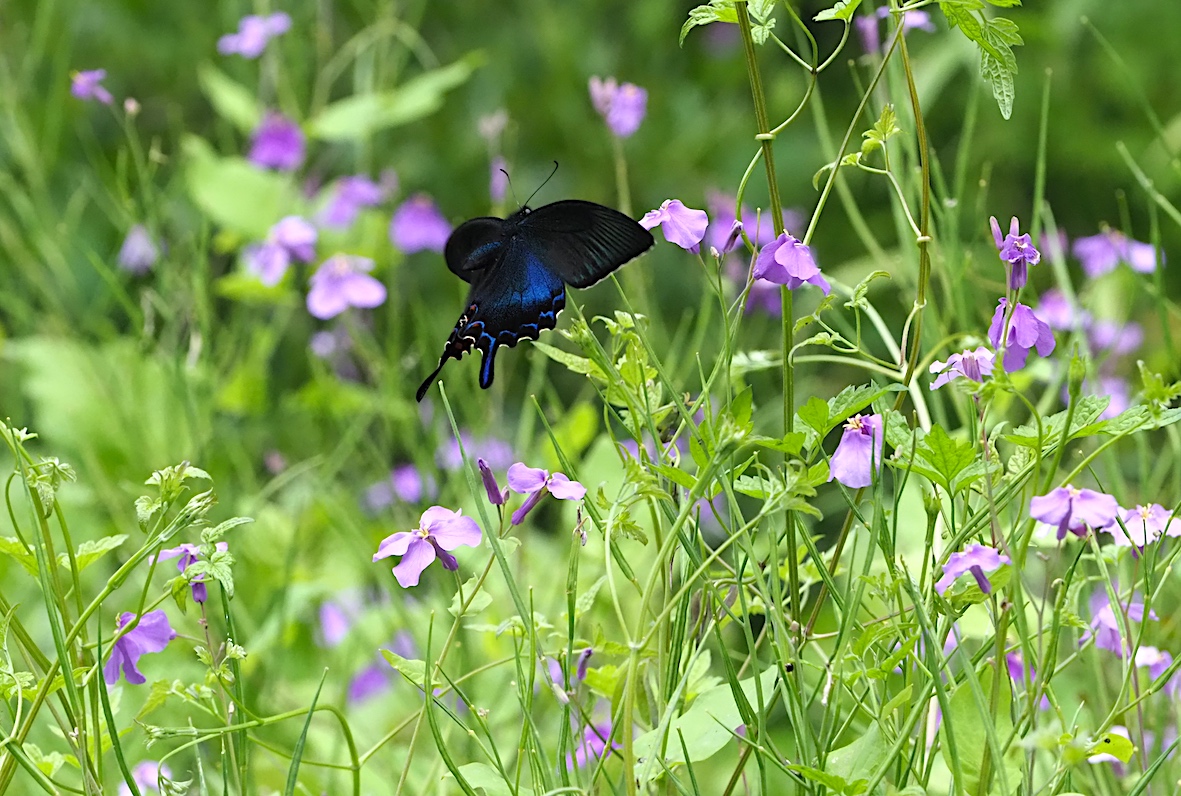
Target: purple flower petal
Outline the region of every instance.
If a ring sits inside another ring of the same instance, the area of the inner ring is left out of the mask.
[[[253,134],[248,159],[257,166],[284,171],[294,171],[302,165],[305,154],[305,139],[299,125],[278,113],[268,112]]]
[[[694,250],[704,237],[708,224],[708,217],[705,211],[686,207],[680,200],[673,199],[664,201],[659,209],[648,212],[638,223],[646,229],[651,229],[659,223],[666,240],[687,250]]]
[[[105,79],[107,73],[105,69],[74,72],[71,78],[71,94],[75,97],[81,99],[94,99],[104,104],[112,105],[113,97],[107,89],[101,85],[101,81]]]
[[[416,534],[411,534],[412,540],[401,560],[392,570],[395,577],[400,586],[407,588],[418,584],[421,574],[436,558],[435,548],[427,540]]]
[[[142,615],[135,628],[116,639],[112,646],[111,657],[104,669],[104,678],[108,684],[113,684],[118,680],[120,667],[124,677],[129,684],[144,684],[146,679],[136,666],[141,655],[163,651],[177,634],[171,627],[164,610],[155,610]],[[131,613],[124,613],[118,618],[117,627],[122,628],[131,622],[135,615]]]
[[[128,232],[117,256],[117,262],[122,269],[133,274],[142,275],[151,269],[159,259],[160,253],[159,248],[144,225],[136,224],[131,227]]]
[[[391,220],[389,232],[391,241],[404,255],[426,250],[442,253],[451,232],[451,226],[430,198],[422,193],[411,197],[398,207]]]
[[[871,486],[873,479],[873,470],[880,468],[884,443],[881,414],[868,415],[857,415],[847,422],[840,442],[830,461],[830,473],[828,481],[836,480],[848,488],[859,488]]]
[[[423,514],[420,527],[436,540],[440,548],[447,551],[453,550],[460,546],[478,547],[482,540],[482,532],[475,520],[462,515],[460,511],[453,511],[440,507],[432,507]]]
[[[572,481],[566,476],[559,472],[555,472],[551,477],[547,486],[550,493],[556,498],[563,500],[581,500],[585,495],[587,490],[582,484],[576,481]]]
[[[380,543],[378,551],[373,556],[373,563],[389,556],[398,556],[405,555],[412,541],[416,538],[421,538],[418,533],[402,531],[388,536]]]
[[[531,468],[517,461],[508,470],[507,479],[509,488],[519,494],[530,494],[542,489],[546,484],[549,475],[546,470],[539,468]]]

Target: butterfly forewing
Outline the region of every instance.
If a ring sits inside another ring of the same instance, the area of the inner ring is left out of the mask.
[[[631,218],[613,209],[591,202],[576,200],[566,200],[543,206],[524,215],[513,234],[524,239],[550,269],[569,285],[579,288],[589,287],[652,246],[654,242],[652,235]]]

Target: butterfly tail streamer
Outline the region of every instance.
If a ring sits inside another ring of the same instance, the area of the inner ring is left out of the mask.
[[[443,369],[449,357],[442,357],[437,367],[424,381],[417,390],[416,397],[416,402],[421,402]]]

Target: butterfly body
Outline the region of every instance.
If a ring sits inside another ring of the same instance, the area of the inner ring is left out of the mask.
[[[438,366],[417,391],[419,402],[449,359],[458,359],[473,348],[481,353],[480,386],[487,389],[493,381],[495,353],[500,346],[514,347],[521,339],[537,340],[542,330],[553,329],[566,301],[567,286],[589,287],[654,244],[650,233],[629,217],[607,207],[590,202],[569,199],[533,210],[526,206],[508,218],[481,217],[464,222],[452,234],[443,251],[449,270],[471,285],[464,310],[446,342]]]

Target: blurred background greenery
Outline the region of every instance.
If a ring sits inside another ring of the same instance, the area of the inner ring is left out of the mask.
[[[213,473],[228,513],[256,516],[259,525],[237,536],[239,599],[252,651],[308,648],[317,600],[356,583],[389,584],[388,568],[368,565],[377,539],[415,522],[421,506],[400,504],[374,512],[360,509],[363,493],[398,463],[413,462],[458,503],[462,479],[445,480],[434,459],[450,435],[439,401],[415,406],[412,391],[433,363],[462,301],[462,288],[432,253],[402,257],[384,241],[385,205],[375,250],[391,301],[371,314],[347,321],[358,342],[361,379],[344,381],[306,349],[316,323],[295,295],[273,302],[237,301],[217,291],[218,279],[235,269],[234,246],[192,206],[183,177],[182,136],[196,133],[225,156],[244,152],[246,136],[212,112],[197,71],[210,62],[296,119],[307,119],[317,103],[399,83],[424,70],[479,52],[480,66],[432,116],[350,145],[312,145],[302,176],[322,182],[344,174],[397,171],[401,197],[427,191],[453,222],[489,212],[489,151],[477,130],[478,118],[504,108],[510,118],[503,145],[518,198],[530,194],[558,160],[562,166],[534,203],[574,196],[614,204],[612,143],[586,94],[591,75],[612,75],[648,89],[648,113],[639,131],[625,142],[635,216],[673,196],[701,208],[710,189],[732,194],[755,149],[753,116],[739,40],[732,25],[695,30],[679,48],[677,36],[691,2],[416,2],[164,3],[147,0],[8,0],[0,10],[0,414],[41,433],[44,451],[74,463],[81,480],[61,494],[84,538],[134,523],[130,504],[150,470],[188,459]],[[958,242],[942,250],[967,268],[969,284],[993,294],[1001,278],[981,264],[991,248],[986,216],[1030,218],[1042,93],[1050,85],[1045,194],[1058,225],[1072,237],[1094,234],[1105,221],[1143,241],[1151,238],[1149,208],[1114,144],[1121,140],[1169,198],[1180,190],[1181,96],[1172,41],[1156,32],[1181,30],[1181,4],[1141,0],[1045,0],[1007,11],[1024,35],[1013,117],[1004,122],[978,72],[975,51],[931,8],[939,31],[909,33],[934,154],[949,180],[960,162],[966,192],[936,198],[964,208]],[[540,437],[525,393],[543,393],[553,422],[563,422],[562,406],[579,406],[578,422],[599,423],[588,386],[523,348],[501,357],[497,389],[475,397],[471,362],[447,371],[462,426],[499,431],[523,459]],[[839,140],[871,68],[854,36],[839,62],[824,75],[811,110],[775,142],[784,203],[810,214],[818,195],[811,178],[831,155],[817,132],[817,114]],[[889,195],[881,180],[847,176],[860,208],[892,259],[872,262],[837,201],[825,210],[813,242],[821,266],[851,285],[876,266],[898,271],[902,278],[874,300],[900,322],[913,300],[905,274],[913,245],[898,246]],[[643,264],[655,334],[668,342],[699,304],[701,274],[679,251],[662,244]],[[261,62],[217,56],[216,43],[245,13],[290,12],[294,24]],[[121,114],[69,96],[72,70],[106,68],[108,89],[142,105],[132,125],[148,171],[137,169]],[[142,220],[161,232],[169,250],[154,275],[140,279],[118,271],[114,261],[128,227]],[[801,70],[768,46],[760,54],[774,118],[790,114],[806,85]],[[304,701],[320,668],[314,659],[255,656],[249,676],[261,684],[272,667],[297,667]],[[776,348],[777,320],[755,316],[748,326],[750,348]],[[809,24],[826,55],[839,40],[840,24]],[[839,378],[808,375],[799,394],[832,394]],[[613,288],[600,288],[585,298],[596,309],[618,306]],[[747,204],[761,207],[767,195],[760,169],[751,182]],[[992,307],[981,305],[953,328],[981,328]],[[1177,252],[1181,229],[1165,224],[1159,230],[1166,253]],[[794,7],[807,20],[829,4],[803,1]],[[1172,296],[1181,288],[1175,267],[1164,276]],[[796,41],[782,11],[776,32]],[[964,120],[975,114],[974,137],[963,141]],[[384,623],[375,622],[371,646],[384,642]],[[291,694],[272,694],[275,705],[290,705]],[[341,62],[349,42],[362,54]]]

